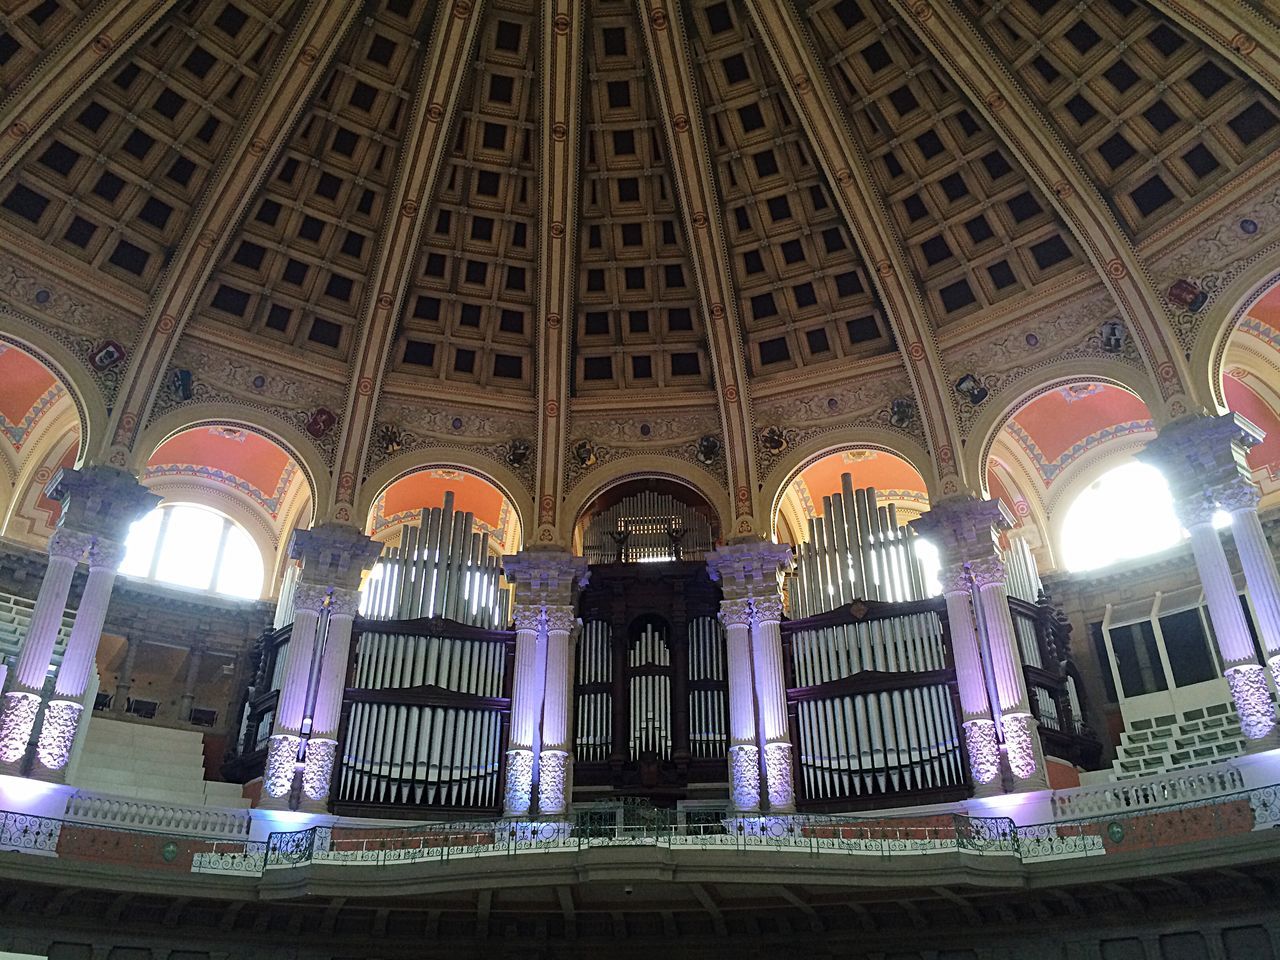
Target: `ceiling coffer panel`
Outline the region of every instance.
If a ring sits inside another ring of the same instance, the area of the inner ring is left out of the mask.
[[[1057,0],[1009,0],[1000,4],[968,0],[963,4],[984,37],[1070,146],[1112,206],[1131,238],[1140,240],[1243,170],[1248,164],[1272,152],[1280,141],[1280,105],[1207,45],[1138,0],[1099,0],[1086,4]]]
[[[152,291],[221,157],[235,137],[295,17],[287,0],[235,0],[225,3],[188,3],[160,23],[64,114],[0,186],[0,219],[60,254],[142,291]],[[9,24],[21,23],[52,4],[45,4]]]
[[[77,25],[94,4],[86,0],[75,2],[68,0],[11,0],[0,4],[0,14],[5,18],[0,27],[0,97],[7,95],[27,79],[44,53],[64,39]]]
[[[236,235],[230,240],[202,298],[201,315],[313,353],[345,359],[351,351],[359,309],[392,184],[432,5],[426,0],[380,4],[351,29],[331,63],[316,98],[304,111]]]
[[[687,7],[700,96],[723,209],[724,226],[749,354],[748,367],[758,378],[849,358],[884,353],[893,348],[869,277],[814,154],[745,12],[735,2],[696,0]]]
[[[649,72],[644,69],[644,43],[631,6],[607,0],[595,0],[586,36],[586,68],[579,266],[574,354],[575,393],[582,395],[627,388],[704,389],[711,384],[710,362],[706,354],[704,320],[696,295],[697,276],[690,259],[673,176],[670,171],[656,97]]]
[[[463,86],[452,146],[440,175],[436,195],[429,210],[392,357],[392,368],[416,379],[462,383],[524,394],[533,391],[538,189],[538,4],[527,2],[488,3],[471,76]]]
[[[884,6],[864,0],[840,0],[810,6],[807,19],[834,89],[847,112],[856,138],[866,152],[871,173],[934,316],[944,324],[1031,290],[1050,277],[1082,267],[1084,262],[1070,233],[1046,199],[965,96]]]

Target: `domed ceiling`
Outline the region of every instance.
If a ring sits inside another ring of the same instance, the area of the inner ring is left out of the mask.
[[[1121,382],[1148,401],[1157,422],[1213,405],[1219,390],[1192,362],[1219,335],[1232,286],[1267,255],[1280,214],[1277,26],[1244,5],[1153,0],[813,0],[209,0],[43,1],[10,4],[0,27],[0,294],[0,331],[62,363],[110,416],[86,438],[87,456],[126,465],[143,464],[161,439],[192,423],[247,423],[280,439],[319,482],[317,516],[362,524],[385,484],[418,466],[458,466],[491,476],[511,498],[529,542],[567,543],[578,505],[611,480],[648,471],[683,476],[723,503],[728,537],[767,534],[773,493],[804,462],[836,443],[863,439],[932,465],[930,496],[983,489],[985,440],[1021,400],[1058,376]]]

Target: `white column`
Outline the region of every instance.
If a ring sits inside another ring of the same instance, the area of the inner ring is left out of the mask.
[[[46,707],[36,751],[36,760],[45,771],[58,773],[66,766],[84,708],[81,701],[94,664],[109,606],[118,567],[123,560],[125,549],[122,543],[99,539],[90,550],[88,575],[65,652],[56,677],[54,694]]]
[[[540,712],[540,700],[538,693],[540,668],[539,657],[539,635],[544,625],[541,604],[516,604],[514,611],[516,646],[504,793],[504,817],[526,817],[531,811],[533,796],[534,749]]]
[[[547,607],[545,614],[546,636],[546,661],[543,691],[543,710],[538,769],[538,812],[544,816],[564,816],[567,812],[572,779],[571,732],[569,723],[572,676],[572,636],[578,620],[571,606]]]
[[[1233,536],[1244,574],[1254,614],[1256,628],[1265,650],[1272,675],[1280,685],[1280,576],[1257,510],[1260,494],[1253,482],[1242,479],[1219,492],[1218,504],[1230,512]]]
[[[1008,597],[1005,565],[993,556],[970,564],[983,614],[990,668],[999,702],[994,705],[999,711],[1007,762],[1020,790],[1046,789],[1049,783],[1037,723],[1032,713]]]
[[[974,781],[976,795],[984,796],[1000,792],[1000,755],[999,740],[989,703],[982,657],[972,607],[971,581],[963,564],[951,564],[941,575],[947,611],[952,652],[962,712],[962,720],[971,774]]]
[[[793,778],[792,749],[788,729],[785,680],[781,636],[782,600],[777,596],[752,598],[752,660],[760,736],[762,740],[765,789],[771,813],[791,813],[795,811],[795,796]]]
[[[730,797],[735,811],[739,813],[757,813],[760,808],[760,753],[757,741],[755,699],[750,637],[751,601],[746,598],[721,600],[719,617],[725,629],[728,677]]]
[[[337,736],[347,672],[354,618],[358,608],[359,591],[334,588],[329,597],[327,627],[311,712],[309,737],[306,745],[302,784],[303,799],[300,809],[323,811],[330,792],[337,745]]]
[[[1179,517],[1189,533],[1196,565],[1205,593],[1205,600],[1223,661],[1225,674],[1240,721],[1242,733],[1248,740],[1257,741],[1268,737],[1275,726],[1275,712],[1264,668],[1259,663],[1226,555],[1218,534],[1211,524],[1216,505],[1208,494],[1183,499],[1175,504]]]
[[[281,687],[269,743],[263,782],[263,797],[260,807],[281,809],[287,807],[288,797],[292,786],[302,740],[301,733],[310,689],[316,640],[321,612],[329,592],[327,587],[299,582],[296,592],[294,624],[291,631]]]
[[[49,540],[49,561],[37,598],[28,631],[23,640],[15,667],[10,673],[9,689],[0,708],[0,773],[19,773],[39,708],[43,689],[65,611],[76,565],[93,540],[90,536],[61,528]]]

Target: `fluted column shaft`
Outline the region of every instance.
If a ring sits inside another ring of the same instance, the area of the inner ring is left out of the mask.
[[[504,801],[504,816],[526,816],[531,811],[533,799],[534,748],[537,738],[540,709],[540,637],[543,621],[541,606],[529,604],[517,604],[514,610],[516,643]]]
[[[572,639],[577,620],[572,606],[550,606],[545,612],[546,644],[546,664],[543,691],[543,707],[538,770],[538,810],[547,817],[566,814],[572,774],[571,733],[569,726],[569,709],[572,678]]]
[[[757,739],[755,698],[750,631],[751,607],[749,598],[723,600],[720,605],[720,619],[725,629],[728,681],[730,795],[736,812],[758,812],[760,805],[760,756]]]
[[[780,597],[757,597],[752,600],[752,660],[766,793],[772,813],[787,813],[795,811],[795,794],[793,780],[792,746],[789,738],[781,634],[782,602]]]
[[[89,536],[60,528],[49,540],[49,560],[33,611],[30,625],[21,645],[17,661],[9,676],[8,691],[0,708],[0,773],[18,774],[35,724],[45,681],[64,614],[76,566],[93,539]]]
[[[999,791],[1000,757],[999,741],[989,702],[984,668],[972,605],[971,581],[963,564],[952,564],[942,575],[953,658],[962,713],[962,719],[970,768],[977,795],[983,795]]]
[[[312,700],[311,721],[303,768],[301,809],[322,811],[330,793],[333,769],[336,756],[337,736],[351,644],[353,621],[358,608],[358,591],[333,589],[329,598],[327,628]]]
[[[1230,512],[1233,537],[1245,577],[1258,634],[1262,642],[1273,675],[1280,684],[1280,574],[1258,514],[1259,490],[1243,478],[1219,497],[1220,504]]]
[[[283,808],[287,806],[302,742],[302,728],[306,713],[314,665],[315,648],[321,615],[329,590],[325,587],[300,582],[297,588],[294,618],[264,772],[262,808]]]

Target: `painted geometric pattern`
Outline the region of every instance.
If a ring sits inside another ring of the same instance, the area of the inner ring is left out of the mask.
[[[1022,427],[1011,419],[1007,426],[1037,469],[1047,489],[1070,464],[1108,441],[1155,430],[1152,419],[1125,422],[1103,429],[1081,439],[1053,460],[1048,459]]]
[[[1245,315],[1240,321],[1237,329],[1260,340],[1275,349],[1280,350],[1280,332],[1268,324],[1250,315]]]
[[[891,489],[887,490],[876,489],[877,501],[882,504],[892,502],[900,505],[905,504],[919,505],[922,513],[929,505],[927,496],[923,491]],[[806,518],[813,519],[820,515],[817,503],[803,478],[797,477],[794,482],[794,489],[804,511]]]
[[[376,499],[373,510],[372,535],[376,537],[384,531],[406,523],[414,523],[419,519],[421,508],[397,512],[389,516],[385,514],[385,493]],[[497,527],[492,526],[478,517],[474,518],[474,531],[480,533],[489,535],[491,545],[503,551],[507,548],[505,533],[508,529],[511,521],[510,504],[504,500],[501,505]]]
[[[12,423],[0,411],[0,431],[10,442],[16,451],[20,451],[23,444],[41,420],[66,393],[60,384],[54,384],[36,402],[23,418],[18,423]]]
[[[284,497],[298,469],[295,463],[287,463],[272,494],[268,494],[247,481],[227,471],[203,465],[179,464],[148,465],[144,473],[144,480],[159,478],[181,477],[208,480],[231,488],[248,497],[267,512],[273,520],[279,519],[279,513]]]

